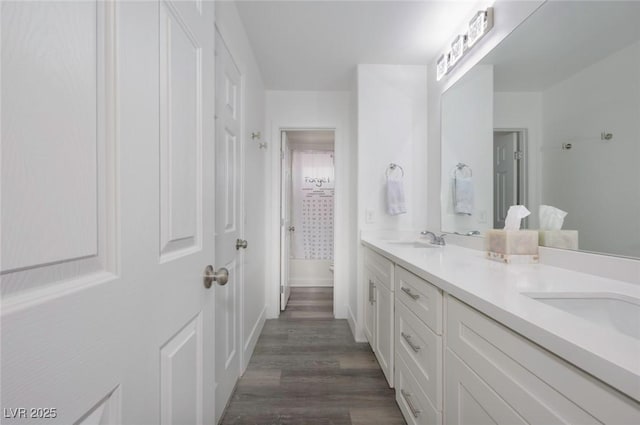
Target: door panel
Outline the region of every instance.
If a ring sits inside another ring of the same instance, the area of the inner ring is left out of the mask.
[[[230,263],[222,264],[221,267],[225,267],[229,272],[229,280],[227,284],[217,290],[217,298],[216,311],[220,313],[221,321],[218,323],[223,323],[224,327],[217,328],[220,333],[220,337],[217,341],[217,352],[220,362],[226,369],[236,358],[238,353],[237,340],[238,327],[237,326],[237,318],[234,310],[227,307],[234,303],[238,296],[237,292],[238,286],[237,278],[238,274],[237,262],[235,260]],[[235,382],[234,374],[230,374],[231,377],[229,385],[234,386]],[[225,377],[220,376],[219,381]]]
[[[195,424],[202,424],[202,405],[203,401],[202,384],[203,364],[202,315],[198,314],[196,318],[190,322],[160,350],[161,364],[161,424],[171,425],[176,423]]]
[[[193,31],[172,4],[164,2],[160,4],[160,108],[161,117],[160,140],[160,185],[161,254],[163,262],[200,248],[202,227],[201,220],[201,196],[202,164],[200,160],[202,156],[202,103],[201,99],[202,77],[202,48]]]
[[[229,280],[226,286],[216,286],[216,330],[215,334],[216,352],[216,404],[221,407],[217,412],[217,419],[226,405],[238,379],[240,371],[240,344],[241,338],[239,322],[242,285],[242,254],[236,247],[236,241],[241,238],[241,213],[240,198],[242,165],[241,128],[242,94],[241,75],[219,33],[216,35],[216,133],[217,137],[215,166],[216,170],[216,182],[215,195],[217,203],[215,236],[216,250],[216,268],[225,267],[229,272]]]
[[[506,215],[509,207],[517,203],[517,180],[514,155],[517,149],[517,133],[514,132],[506,133],[495,132],[494,137],[494,216],[494,228],[504,228]]]
[[[111,109],[114,96],[105,88],[113,86],[114,74],[105,72],[114,62],[112,46],[106,42],[113,34],[113,9],[96,3],[60,4],[2,2],[2,197],[1,288],[4,312],[20,304],[35,302],[41,297],[113,278],[114,241],[113,236],[114,223],[112,167],[114,158],[108,155],[107,131],[113,128]],[[75,167],[64,166],[71,160],[79,164]],[[25,66],[31,63],[40,63],[39,67]],[[68,30],[56,30],[61,25]]]
[[[42,4],[23,4],[3,1],[2,8],[2,62],[2,132],[3,144],[2,227],[3,233],[2,272],[26,268],[35,268],[56,262],[68,262],[97,255],[97,191],[98,167],[96,161],[98,147],[97,128],[98,102],[104,102],[104,94],[99,98],[96,72],[98,56],[106,53],[96,49],[99,37],[97,24],[99,4],[89,2],[72,5]],[[68,158],[75,158],[83,165],[71,168],[63,167]],[[47,66],[24,66],[37,61]],[[25,32],[32,33],[34,37],[24,37]],[[42,238],[46,238],[49,244],[42,244]],[[35,117],[39,125],[33,125]],[[68,205],[75,206],[70,212]]]

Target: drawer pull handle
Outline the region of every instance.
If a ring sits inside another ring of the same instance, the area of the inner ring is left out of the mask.
[[[404,338],[407,343],[413,350],[413,351],[417,353],[421,348],[421,347],[412,343],[411,339],[411,335],[401,332],[401,336]]]
[[[401,287],[401,290],[414,300],[416,300],[421,297],[420,296],[420,295],[412,293],[411,289],[405,287]]]
[[[401,388],[401,393],[406,402],[414,417],[417,418],[421,412],[421,410],[415,408],[411,400],[411,394],[402,389]]]

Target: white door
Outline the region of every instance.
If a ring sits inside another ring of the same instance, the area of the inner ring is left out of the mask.
[[[509,206],[517,204],[517,181],[516,166],[517,136],[517,132],[494,132],[494,228],[499,229],[504,228],[506,216]]]
[[[228,269],[229,279],[227,285],[216,287],[216,362],[215,366],[217,383],[216,394],[216,404],[222,407],[226,406],[240,373],[240,309],[239,304],[242,281],[239,251],[235,245],[241,234],[241,154],[241,133],[242,91],[240,73],[233,60],[219,33],[216,36],[216,185],[215,189],[216,207],[216,265]],[[218,409],[217,416],[218,420],[222,410]]]
[[[291,220],[292,198],[292,172],[291,151],[289,147],[286,131],[281,133],[281,232],[281,267],[280,292],[281,296],[280,307],[281,311],[285,310],[291,293],[290,280],[291,237],[295,229]]]
[[[213,74],[213,4],[206,2],[85,2],[2,2],[1,18],[2,132],[2,227],[1,248],[2,334],[1,391],[4,423],[119,424],[213,423],[214,417],[213,394],[213,292],[203,286],[203,269],[214,259],[214,221],[212,160],[214,84],[203,77]]]

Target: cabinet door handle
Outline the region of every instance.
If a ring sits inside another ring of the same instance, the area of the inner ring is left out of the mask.
[[[406,402],[414,417],[417,418],[421,412],[421,410],[415,408],[411,400],[412,395],[404,390],[402,389],[401,388],[401,393]]]
[[[373,304],[375,301],[374,294],[374,290],[375,286],[373,281],[371,280],[369,280],[369,300],[370,304]]]
[[[404,338],[407,343],[413,350],[413,351],[417,353],[421,348],[420,346],[414,344],[411,340],[411,335],[401,332],[401,336]]]
[[[405,287],[401,287],[401,290],[414,300],[416,300],[420,298],[420,295],[412,293],[411,289]]]

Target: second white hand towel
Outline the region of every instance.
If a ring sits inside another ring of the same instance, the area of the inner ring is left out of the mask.
[[[403,183],[402,179],[398,179],[391,177],[387,177],[387,211],[389,215],[396,215],[403,214],[407,212],[405,203],[405,199]]]
[[[474,197],[473,182],[471,178],[469,177],[456,176],[454,180],[454,209],[455,213],[460,214],[472,215],[474,206]]]

